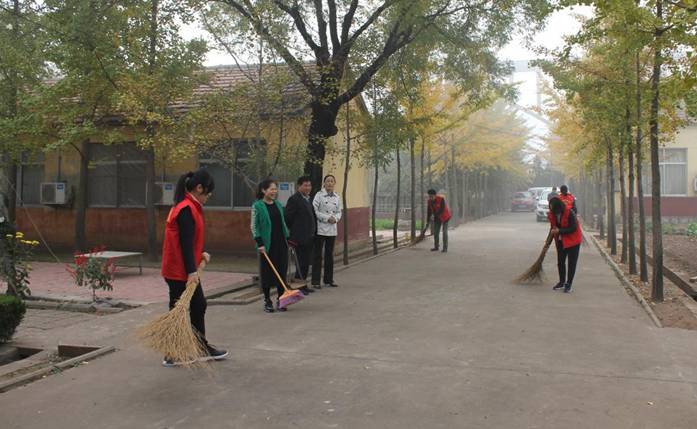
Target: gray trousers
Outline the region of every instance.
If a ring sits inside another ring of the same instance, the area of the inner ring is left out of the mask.
[[[440,236],[441,227],[443,231],[443,250],[448,250],[448,225],[449,221],[443,222],[438,221],[440,220],[434,220],[434,242],[435,248],[439,248]]]

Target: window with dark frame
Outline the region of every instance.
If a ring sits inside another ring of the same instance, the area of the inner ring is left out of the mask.
[[[38,205],[41,203],[40,196],[41,183],[44,182],[44,165],[45,157],[43,153],[36,153],[34,154],[23,154],[19,165],[18,174],[18,187],[20,191],[20,200],[17,204],[24,205]]]
[[[90,149],[90,159],[88,175],[88,206],[93,207],[107,207],[140,208],[145,207],[146,192],[145,177],[146,164],[147,160],[145,152],[140,149],[132,142],[107,145],[103,144],[91,144]]]
[[[254,187],[248,183],[249,179],[242,172],[248,170],[248,165],[251,160],[250,152],[251,148],[250,142],[246,140],[235,140],[228,143],[234,146],[235,154],[234,165],[232,169],[227,164],[216,158],[214,154],[208,153],[204,153],[199,156],[199,167],[207,169],[215,182],[215,191],[208,201],[207,206],[221,208],[249,208],[255,200]]]

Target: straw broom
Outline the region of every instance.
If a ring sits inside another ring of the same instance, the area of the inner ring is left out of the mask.
[[[191,324],[190,315],[190,302],[199,283],[198,281],[190,281],[175,305],[169,312],[157,318],[138,330],[137,335],[145,345],[178,363],[186,365],[196,363],[199,358],[206,355],[207,351],[198,334]],[[206,259],[204,256],[198,268],[199,276],[206,265]]]
[[[414,244],[420,243],[421,242],[425,239],[426,235],[426,231],[427,231],[430,225],[430,219],[426,224],[425,226],[418,237],[414,240]]]
[[[530,268],[529,268],[522,274],[515,279],[515,282],[520,284],[529,283],[538,283],[542,281],[543,266],[543,262],[545,258],[547,252],[553,240],[553,235],[551,229],[545,241],[544,246],[540,254],[537,259]]]

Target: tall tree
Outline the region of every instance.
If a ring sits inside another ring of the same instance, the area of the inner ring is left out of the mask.
[[[118,110],[124,114],[128,123],[138,128],[144,128],[144,133],[138,133],[137,145],[146,152],[145,197],[148,254],[151,260],[156,260],[159,254],[156,217],[156,178],[155,163],[157,154],[166,154],[169,147],[183,143],[189,136],[188,130],[180,126],[180,113],[170,107],[176,102],[190,98],[193,90],[202,80],[202,62],[207,49],[205,42],[199,39],[184,42],[179,33],[179,26],[191,20],[191,11],[184,7],[182,2],[171,0],[140,0],[133,2],[130,8],[131,24],[128,37],[124,39],[123,50],[127,67],[119,77],[119,100]]]
[[[18,191],[17,189],[18,163],[24,150],[35,151],[41,148],[26,138],[37,134],[37,122],[31,106],[36,97],[32,91],[47,73],[47,65],[45,59],[45,51],[48,40],[41,23],[40,2],[28,1],[10,0],[0,2],[0,151],[3,155],[0,164],[5,164],[2,172],[4,176],[0,178],[0,190],[5,189],[7,193],[7,216],[11,223],[15,223]]]
[[[233,12],[244,18],[259,36],[287,63],[311,96],[311,118],[308,130],[308,142],[305,169],[312,179],[314,191],[320,188],[326,140],[338,133],[336,122],[340,107],[358,95],[393,55],[409,44],[422,38],[431,40],[433,51],[446,58],[453,78],[460,76],[465,80],[470,69],[488,68],[493,75],[505,74],[493,55],[494,49],[508,42],[513,28],[536,28],[551,10],[549,2],[541,0],[522,2],[510,0],[478,0],[455,2],[448,0],[411,1],[389,0],[362,5],[356,0],[338,2],[334,0],[307,2],[276,0],[239,1],[235,0],[219,0],[211,3],[223,3],[229,7],[228,12]],[[354,78],[347,82],[344,73],[350,69]],[[310,59],[314,64],[313,68],[304,63]]]

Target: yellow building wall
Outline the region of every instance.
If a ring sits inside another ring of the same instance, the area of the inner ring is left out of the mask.
[[[346,194],[348,208],[367,207],[371,206],[369,186],[370,188],[370,171],[361,162],[355,150],[357,145],[355,138],[352,143],[348,181],[347,196]],[[339,129],[339,133],[334,137],[324,162],[323,171],[324,175],[331,174],[335,176],[337,180],[336,191],[341,193],[343,189],[345,162],[346,158],[346,140],[345,111],[342,110],[337,120],[337,125]],[[355,103],[352,102],[351,116],[352,120],[357,118],[359,112]],[[351,134],[354,138],[357,133],[356,126],[351,126]]]

